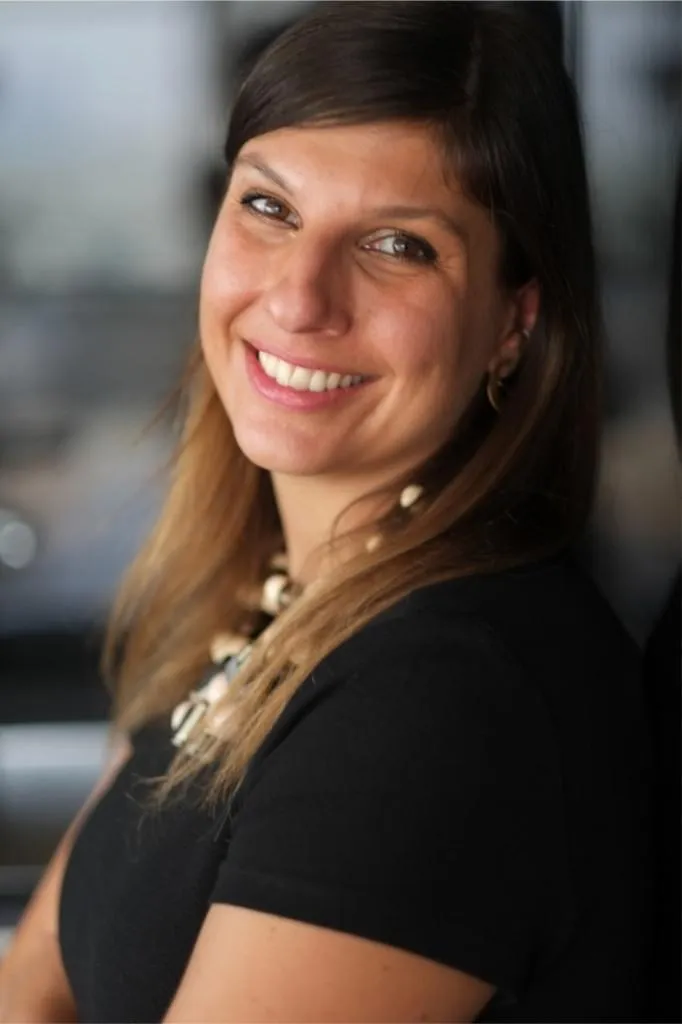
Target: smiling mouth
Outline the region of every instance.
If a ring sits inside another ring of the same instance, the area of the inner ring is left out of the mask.
[[[359,374],[342,374],[335,372],[328,372],[321,369],[311,369],[293,364],[264,351],[258,351],[257,355],[260,365],[267,376],[274,380],[281,386],[300,391],[309,391],[318,393],[340,389],[353,388],[369,378]]]

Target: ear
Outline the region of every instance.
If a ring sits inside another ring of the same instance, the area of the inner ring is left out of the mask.
[[[488,373],[503,379],[514,372],[522,357],[526,346],[538,319],[540,308],[540,285],[536,278],[533,278],[512,294],[507,306],[504,324],[498,344],[488,365]]]

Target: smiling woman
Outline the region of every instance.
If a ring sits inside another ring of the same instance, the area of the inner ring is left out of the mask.
[[[6,1020],[189,1021],[645,1021],[649,937],[649,758],[636,649],[573,557],[590,509],[597,451],[600,362],[590,221],[576,99],[552,42],[520,5],[380,2],[318,5],[269,49],[244,83],[230,121],[225,194],[206,256],[200,294],[200,338],[185,381],[184,423],[166,506],[124,584],[112,622],[106,665],[116,689],[116,727],[129,738],[128,758],[58,854],[0,973]],[[36,988],[32,968],[50,950],[51,980]]]

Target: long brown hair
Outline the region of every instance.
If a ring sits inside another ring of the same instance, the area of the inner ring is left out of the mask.
[[[576,97],[555,45],[522,5],[450,2],[394,2],[322,3],[275,41],[249,75],[236,99],[225,150],[228,168],[247,140],[279,128],[297,125],[366,123],[400,119],[428,124],[440,134],[445,161],[472,198],[491,212],[502,242],[501,284],[515,289],[535,276],[541,287],[542,316],[496,416],[485,399],[485,382],[444,449],[410,476],[425,486],[426,499],[415,517],[389,511],[377,525],[385,538],[376,550],[353,555],[276,620],[276,635],[255,652],[230,689],[232,733],[211,742],[206,754],[217,763],[208,794],[213,798],[233,789],[289,699],[323,657],[410,590],[442,579],[500,570],[551,555],[571,544],[582,532],[591,505],[597,456],[600,398],[600,366],[591,224]],[[198,683],[214,633],[242,628],[245,596],[262,582],[268,561],[281,543],[281,528],[269,476],[242,454],[199,351],[194,352],[183,391],[185,416],[166,501],[153,532],[126,577],[111,622],[105,665],[116,684],[116,723],[127,731],[165,714]],[[159,792],[164,795],[198,769],[195,760],[180,752]],[[407,481],[395,480],[394,499]]]

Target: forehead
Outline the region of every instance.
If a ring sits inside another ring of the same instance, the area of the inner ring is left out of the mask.
[[[308,126],[281,129],[252,139],[239,151],[238,166],[244,161],[264,162],[283,179],[292,192],[300,191],[309,196],[333,192],[335,204],[347,200],[364,205],[378,205],[405,202],[463,207],[467,203],[456,177],[446,165],[443,150],[434,131],[423,125],[399,122],[361,125]]]

